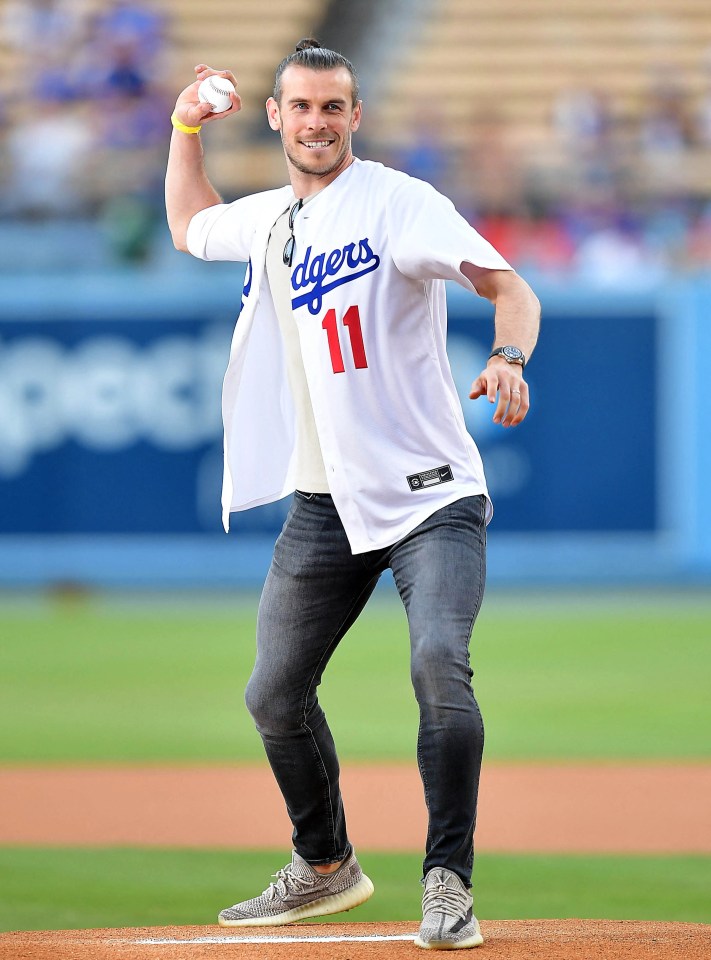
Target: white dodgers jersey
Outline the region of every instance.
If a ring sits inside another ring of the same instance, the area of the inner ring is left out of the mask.
[[[394,544],[439,508],[465,496],[487,493],[481,457],[467,430],[446,354],[446,302],[444,280],[451,279],[476,292],[459,268],[464,261],[489,269],[511,269],[504,259],[456,211],[451,202],[425,183],[376,163],[357,160],[303,207],[293,222],[296,245],[291,271],[292,305],[330,491],[355,554]],[[235,332],[223,393],[225,434],[224,519],[227,527],[229,512],[276,500],[293,492],[295,422],[279,328],[266,277],[265,258],[270,228],[294,196],[288,187],[205,209],[192,219],[188,233],[189,251],[200,258],[248,261],[242,309]]]

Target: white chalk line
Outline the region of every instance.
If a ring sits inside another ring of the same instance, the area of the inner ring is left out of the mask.
[[[413,933],[408,935],[367,935],[355,936],[351,935],[333,936],[251,936],[244,937],[230,936],[215,936],[180,939],[172,938],[161,939],[155,938],[131,941],[138,945],[204,944],[259,943],[271,944],[284,943],[329,943],[354,942],[413,941],[417,934]]]

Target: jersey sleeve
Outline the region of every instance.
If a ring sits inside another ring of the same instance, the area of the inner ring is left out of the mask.
[[[259,221],[259,214],[263,207],[263,195],[255,194],[227,204],[223,203],[211,206],[197,213],[190,221],[187,232],[187,244],[189,252],[195,257],[206,260],[248,261],[254,232]]]
[[[387,226],[393,259],[398,269],[404,274],[414,279],[426,280],[437,279],[454,280],[468,290],[477,292],[460,268],[463,261],[486,269],[511,270],[511,266],[457,211],[452,202],[424,181],[409,178],[394,191],[387,202]]]

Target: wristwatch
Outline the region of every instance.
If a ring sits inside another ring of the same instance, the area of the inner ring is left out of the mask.
[[[488,359],[501,355],[509,364],[517,364],[524,368],[526,364],[526,358],[522,351],[516,346],[506,345],[493,350]]]

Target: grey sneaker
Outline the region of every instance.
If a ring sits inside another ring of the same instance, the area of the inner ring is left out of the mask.
[[[311,917],[322,916],[350,910],[369,899],[374,890],[372,882],[362,871],[352,851],[337,871],[327,875],[320,875],[294,851],[291,862],[274,875],[275,881],[260,896],[237,904],[220,912],[218,919],[219,925],[228,927],[280,925]]]
[[[414,942],[417,946],[427,949],[458,949],[475,947],[482,944],[483,940],[477,920],[472,911],[473,901],[467,888],[456,874],[445,868],[433,868],[427,873],[422,901],[423,918],[418,935]]]

